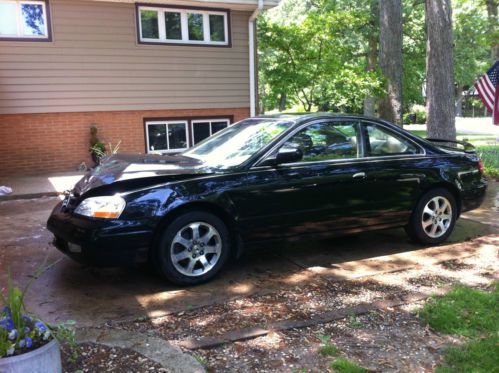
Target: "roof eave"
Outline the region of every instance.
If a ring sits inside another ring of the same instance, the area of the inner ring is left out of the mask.
[[[145,0],[141,1],[135,0],[91,0],[89,1],[102,2],[125,3],[137,3],[160,4],[168,5],[189,6],[222,8],[245,11],[252,11],[258,7],[258,0]],[[269,9],[277,6],[280,0],[264,0],[264,9]]]

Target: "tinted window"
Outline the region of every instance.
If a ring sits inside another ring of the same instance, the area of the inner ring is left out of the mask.
[[[148,128],[149,144],[149,151],[155,151],[166,150],[168,149],[166,135],[166,126],[162,124],[157,124],[153,125],[148,125],[147,130]]]
[[[210,136],[210,123],[208,122],[196,122],[194,123],[193,124],[193,128],[194,144],[196,144],[201,141]]]
[[[23,34],[27,36],[42,36],[46,34],[45,28],[44,9],[41,4],[21,4],[22,15],[23,25]]]
[[[187,138],[187,121],[180,121],[178,122],[168,122],[146,123],[147,132],[148,152],[154,152],[158,153],[170,151],[176,151],[184,149],[188,147]]]
[[[141,18],[141,22],[142,36],[143,38],[154,39],[158,39],[159,37],[158,16],[158,12],[151,10],[141,10],[140,14]]]
[[[203,18],[203,14],[193,13],[189,13],[188,16],[188,30],[189,40],[200,41],[204,40]]]
[[[358,135],[357,130],[358,126],[356,122],[324,122],[310,125],[291,137],[284,145],[286,147],[295,147],[300,148],[303,153],[303,161],[307,162],[339,159],[358,158]]]
[[[177,12],[165,12],[165,23],[166,35],[166,39],[173,40],[182,40],[181,25],[181,14]]]
[[[182,149],[187,147],[186,131],[186,127],[185,123],[168,123],[168,137],[169,149]]]
[[[410,142],[402,137],[383,127],[373,124],[364,124],[366,141],[366,156],[378,156],[404,154],[418,154],[418,148]]]
[[[17,33],[16,3],[0,3],[0,35],[16,35]]]
[[[213,41],[221,41],[221,42],[225,41],[225,20],[223,15],[216,15],[211,14],[209,15],[210,33],[210,40]]]

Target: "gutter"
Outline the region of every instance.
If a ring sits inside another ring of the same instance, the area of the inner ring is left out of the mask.
[[[261,11],[264,7],[264,0],[258,0],[258,7],[254,11],[250,17],[248,22],[249,32],[249,69],[250,91],[250,116],[252,117],[256,115],[256,88],[257,84],[256,67],[256,48],[255,37],[256,25],[255,21]]]

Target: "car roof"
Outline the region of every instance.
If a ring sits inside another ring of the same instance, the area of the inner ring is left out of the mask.
[[[380,122],[379,118],[370,117],[361,115],[351,114],[338,113],[320,112],[314,113],[294,113],[278,114],[262,115],[254,117],[257,119],[293,120],[297,123],[302,123],[310,120],[324,118],[331,118],[354,119],[363,119]]]

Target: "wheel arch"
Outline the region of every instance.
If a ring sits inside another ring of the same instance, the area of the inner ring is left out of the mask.
[[[150,252],[151,253],[158,242],[164,229],[175,219],[180,216],[191,211],[200,211],[212,214],[222,220],[227,227],[229,232],[231,243],[233,248],[230,253],[232,258],[238,258],[242,253],[243,249],[242,240],[239,233],[238,234],[237,224],[234,218],[223,208],[215,203],[204,201],[191,201],[178,206],[171,210],[161,218],[155,229]]]
[[[458,188],[453,184],[449,182],[439,182],[426,186],[428,187],[424,188],[419,198],[420,199],[428,192],[433,189],[442,188],[447,190],[452,193],[456,202],[457,208],[457,217],[459,217],[461,213],[462,204],[460,192]]]

